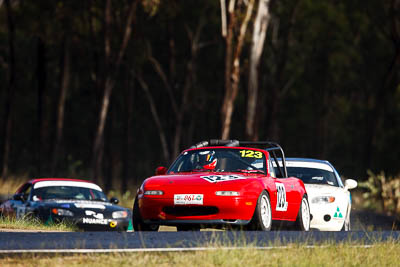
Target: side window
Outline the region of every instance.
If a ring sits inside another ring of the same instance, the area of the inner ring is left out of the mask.
[[[23,197],[25,201],[28,199],[32,188],[32,185],[31,184],[27,184],[21,191],[20,193],[23,194]]]
[[[275,168],[274,168],[270,159],[268,159],[268,167],[271,177],[277,178],[276,177]]]

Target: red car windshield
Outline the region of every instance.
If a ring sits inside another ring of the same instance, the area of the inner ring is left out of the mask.
[[[172,165],[167,173],[191,172],[202,171],[227,172],[266,173],[265,162],[265,156],[263,152],[247,148],[220,148],[210,149],[204,148],[206,149],[199,149],[183,152]]]

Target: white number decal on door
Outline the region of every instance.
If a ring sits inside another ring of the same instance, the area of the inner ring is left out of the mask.
[[[276,210],[279,211],[286,211],[287,209],[288,204],[286,201],[286,191],[283,183],[274,183],[276,184],[277,192],[277,199]]]

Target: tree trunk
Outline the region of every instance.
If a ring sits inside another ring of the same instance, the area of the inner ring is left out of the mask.
[[[191,57],[186,66],[185,81],[183,82],[182,93],[182,98],[179,105],[173,90],[175,70],[170,70],[170,77],[167,77],[166,71],[162,67],[160,63],[152,54],[151,48],[149,44],[147,48],[148,58],[154,69],[163,83],[169,97],[173,112],[175,116],[175,131],[172,146],[172,154],[168,155],[169,159],[176,157],[180,151],[180,146],[182,139],[183,125],[185,114],[189,104],[189,94],[195,81],[195,63],[198,50],[201,46],[199,43],[200,33],[205,23],[202,19],[198,25],[194,34],[187,26],[186,28],[191,46]],[[169,64],[170,68],[175,68],[175,63],[174,40],[169,40],[170,48],[170,60]],[[161,121],[158,126],[158,127],[162,128]],[[156,113],[155,106],[152,114]],[[168,148],[167,144],[164,145]],[[143,79],[141,83],[144,83]],[[146,93],[150,95],[150,92]]]
[[[282,41],[273,42],[273,44],[280,44],[273,48],[276,51],[281,51],[283,55],[275,57],[279,59],[276,63],[276,72],[274,76],[274,82],[270,87],[268,93],[266,122],[265,124],[266,126],[267,138],[278,142],[280,135],[279,119],[278,117],[280,108],[280,104],[281,100],[286,94],[289,90],[297,77],[293,75],[290,79],[284,77],[285,71],[287,65],[289,49],[289,45],[291,41],[292,37],[292,29],[296,22],[296,16],[299,9],[300,4],[301,0],[296,0],[293,7],[290,12],[290,22],[289,26],[283,36]],[[279,1],[274,1],[270,4],[279,4]],[[278,21],[275,25],[279,25]]]
[[[255,141],[257,135],[255,131],[255,119],[257,106],[258,92],[258,72],[260,59],[263,51],[264,45],[268,24],[270,19],[269,10],[269,0],[260,0],[256,17],[254,25],[253,33],[253,37],[250,58],[248,90],[247,112],[246,121],[246,137],[250,140]]]
[[[62,141],[64,124],[64,120],[65,104],[67,93],[69,87],[70,75],[70,61],[69,42],[64,36],[63,45],[63,50],[61,62],[61,66],[62,72],[61,77],[60,92],[57,110],[56,133],[55,142],[54,140],[52,163],[51,172],[52,176],[55,176],[57,171],[57,167],[60,151]]]
[[[152,96],[150,92],[147,84],[143,79],[140,73],[139,75],[138,73],[137,78],[139,83],[144,92],[149,103],[150,109],[158,131],[163,151],[164,160],[168,163],[170,159],[170,154],[169,152],[167,140],[165,132],[161,124],[161,121],[157,112],[156,105]]]
[[[43,159],[43,155],[45,151],[44,142],[47,129],[43,129],[46,127],[44,112],[45,105],[46,83],[46,47],[45,43],[41,37],[37,37],[37,66],[36,73],[38,85],[37,98],[38,96],[37,111],[37,132],[38,136],[36,146],[37,144],[36,154],[37,152],[36,163],[36,170],[37,172],[35,176],[43,176],[43,165],[42,167]]]
[[[186,68],[186,78],[184,84],[182,101],[177,114],[176,119],[177,125],[175,133],[173,148],[173,157],[175,157],[179,154],[180,144],[182,138],[183,120],[187,110],[189,103],[189,96],[190,90],[196,82],[196,66],[197,54],[200,47],[199,41],[200,37],[201,31],[204,25],[204,21],[200,21],[194,34],[191,30],[187,27],[188,36],[191,44],[191,58],[188,62]]]
[[[225,37],[226,52],[225,57],[225,93],[223,102],[221,110],[222,132],[222,139],[227,139],[226,135],[229,135],[230,122],[226,121],[227,119],[228,108],[228,103],[231,103],[233,101],[231,96],[232,86],[231,82],[232,66],[231,67],[233,48],[233,34],[234,26],[236,22],[235,10],[235,0],[230,0],[228,9],[229,17],[229,22],[227,30],[223,30],[222,33],[223,37]],[[222,10],[225,10],[225,7],[221,7]],[[221,0],[221,4],[225,4],[222,2]]]
[[[11,143],[12,121],[12,108],[14,100],[15,80],[15,50],[14,45],[15,31],[14,20],[12,11],[9,0],[5,0],[6,11],[7,17],[8,39],[9,45],[9,64],[10,68],[9,73],[9,79],[7,88],[6,93],[5,101],[4,124],[4,138],[3,151],[2,178],[7,180],[8,172],[8,166],[10,149]]]
[[[113,140],[113,131],[114,127],[115,117],[116,116],[114,107],[110,107],[109,114],[110,118],[109,126],[105,131],[104,145],[105,157],[104,163],[102,165],[103,168],[102,173],[104,173],[104,180],[103,178],[105,192],[109,192],[112,188],[113,184],[112,183],[113,178],[114,162],[115,159],[113,153],[112,138]]]
[[[231,19],[227,37],[226,39],[227,47],[225,79],[225,93],[224,102],[222,106],[222,139],[228,139],[230,135],[231,122],[234,109],[234,102],[237,96],[239,90],[240,74],[240,58],[244,42],[247,29],[248,23],[251,17],[254,5],[254,0],[250,0],[248,3],[246,14],[241,24],[237,43],[233,57],[233,63],[230,61],[231,55],[227,54],[232,52],[231,48],[232,44],[232,39],[227,38],[232,37],[235,18],[234,5],[233,0],[230,1],[229,11]],[[229,63],[229,69],[227,66]]]
[[[385,104],[388,100],[386,99],[394,94],[393,90],[398,89],[398,71],[400,64],[400,21],[398,15],[400,11],[400,0],[392,0],[388,5],[388,16],[390,20],[390,41],[392,42],[394,53],[391,61],[382,79],[382,83],[379,89],[377,89],[373,95],[368,97],[368,102],[371,102],[370,106],[367,111],[366,122],[366,134],[364,146],[364,155],[363,159],[364,169],[374,169],[374,158],[376,147],[376,141],[379,130],[383,127],[385,118]]]
[[[115,84],[115,79],[118,72],[132,32],[132,24],[133,18],[136,8],[136,1],[132,2],[130,7],[122,43],[118,55],[115,65],[111,69],[111,47],[110,43],[111,38],[110,34],[111,34],[110,26],[111,22],[111,0],[108,0],[106,4],[105,17],[105,55],[106,75],[104,86],[104,92],[101,104],[97,129],[93,147],[93,160],[92,167],[94,180],[98,182],[98,176],[100,175],[101,165],[103,158],[103,153],[104,131],[109,105],[110,97]]]
[[[125,106],[124,111],[125,109],[124,115],[125,119],[124,126],[124,142],[122,142],[123,146],[122,150],[123,152],[123,170],[122,176],[121,191],[124,192],[128,190],[128,181],[131,177],[131,170],[130,166],[133,161],[132,155],[135,154],[130,152],[135,150],[133,146],[134,142],[133,135],[133,127],[134,101],[135,83],[133,79],[126,77],[127,83],[125,90]],[[135,181],[135,185],[139,183],[139,181]]]

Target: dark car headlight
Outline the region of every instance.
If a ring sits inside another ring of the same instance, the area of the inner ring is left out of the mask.
[[[74,216],[73,212],[69,210],[66,209],[54,208],[50,211],[54,214],[60,216]]]
[[[126,211],[114,211],[112,214],[112,218],[115,219],[126,218],[128,216],[128,212]]]

